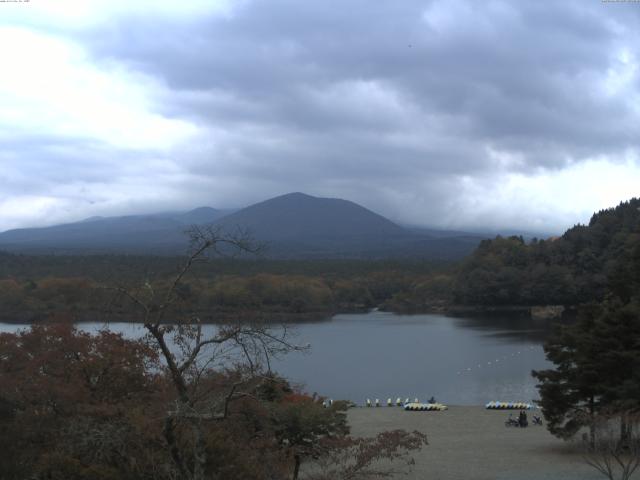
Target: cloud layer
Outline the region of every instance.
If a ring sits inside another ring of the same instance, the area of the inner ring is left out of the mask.
[[[345,1],[249,0],[190,3],[187,9],[178,2],[64,1],[45,7],[36,3],[1,5],[9,13],[0,20],[0,55],[5,66],[0,81],[0,229],[72,220],[91,215],[188,208],[204,204],[218,207],[241,206],[292,190],[351,199],[403,223],[458,228],[514,228],[552,232],[588,219],[589,213],[640,193],[640,36],[637,31],[640,9],[637,3],[567,1],[513,2],[351,0]]]

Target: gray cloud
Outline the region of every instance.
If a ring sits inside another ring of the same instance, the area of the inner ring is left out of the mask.
[[[164,16],[126,14],[71,35],[86,48],[99,69],[115,65],[153,77],[167,88],[153,105],[162,116],[189,121],[202,129],[194,139],[167,152],[112,150],[108,147],[72,140],[54,149],[38,140],[28,145],[13,142],[4,144],[4,151],[17,152],[28,161],[20,171],[39,170],[38,179],[17,188],[47,189],[43,183],[65,182],[60,173],[41,164],[64,165],[68,181],[128,183],[121,178],[147,174],[176,196],[165,203],[237,206],[293,190],[349,198],[406,222],[447,226],[527,226],[527,221],[506,205],[490,215],[474,216],[468,206],[486,205],[482,198],[462,197],[477,192],[490,196],[509,176],[532,176],[562,171],[599,158],[618,165],[638,154],[640,123],[640,38],[634,27],[640,17],[640,5],[577,1],[506,2],[438,1],[348,1],[251,0],[239,3],[230,15],[202,15],[177,19]],[[564,226],[565,214],[531,211],[552,229]],[[172,175],[155,171],[159,157],[175,166]],[[117,173],[119,164],[130,166],[126,174]],[[629,168],[638,171],[637,160],[632,159]]]

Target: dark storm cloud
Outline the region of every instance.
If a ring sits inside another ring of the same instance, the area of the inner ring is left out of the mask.
[[[230,18],[212,17],[181,25],[131,18],[131,24],[102,32],[94,39],[95,55],[125,61],[165,80],[174,91],[203,92],[226,96],[224,100],[195,103],[177,98],[167,111],[196,116],[202,122],[231,129],[244,123],[274,125],[295,135],[308,135],[311,141],[322,135],[333,138],[336,132],[351,132],[356,142],[363,131],[380,140],[369,140],[370,149],[385,148],[388,134],[421,130],[427,116],[451,133],[478,141],[475,155],[456,156],[455,164],[461,172],[486,167],[480,142],[526,156],[523,167],[563,165],[566,159],[616,152],[635,145],[638,114],[624,96],[606,97],[602,91],[608,70],[615,68],[620,47],[632,48],[633,20],[620,10],[598,2],[347,2],[252,1],[241,4]],[[364,102],[350,110],[342,107],[360,83],[373,82],[405,101],[398,118],[387,118],[388,110],[372,108],[367,113]],[[454,142],[434,147],[424,146],[425,163],[431,167],[451,169],[449,151]],[[349,152],[348,139],[340,138]],[[264,159],[254,156],[257,165]]]
[[[229,15],[205,14],[175,18],[152,14],[124,14],[77,34],[97,66],[119,65],[156,79],[168,88],[154,106],[166,117],[186,120],[201,127],[200,136],[170,153],[181,174],[174,182],[182,203],[203,201],[220,206],[241,205],[287,191],[304,190],[308,193],[349,198],[412,223],[473,224],[467,207],[481,202],[475,198],[461,200],[464,184],[485,194],[508,174],[532,175],[557,171],[599,157],[618,164],[638,150],[640,123],[639,37],[635,28],[640,17],[640,5],[583,0],[520,2],[353,0],[347,1],[249,0],[238,2]],[[72,170],[89,181],[95,175],[76,165],[70,154]],[[488,221],[514,220],[498,211]],[[100,173],[110,164],[97,162]],[[57,153],[48,152],[42,158],[53,158]]]

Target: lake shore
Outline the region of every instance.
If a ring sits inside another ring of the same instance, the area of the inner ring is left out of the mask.
[[[348,420],[354,436],[371,436],[385,430],[403,429],[421,431],[427,435],[430,444],[412,456],[416,463],[409,476],[397,476],[404,479],[455,480],[595,480],[604,478],[592,468],[585,464],[577,447],[554,437],[544,427],[530,426],[525,429],[505,427],[504,423],[510,411],[489,410],[479,406],[453,406],[442,412],[410,412],[397,407],[355,408],[348,410]],[[518,411],[512,411],[516,417]]]

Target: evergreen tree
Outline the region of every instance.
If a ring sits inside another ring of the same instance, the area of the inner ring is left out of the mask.
[[[556,365],[556,369],[532,372],[539,381],[540,403],[551,433],[562,438],[570,438],[585,426],[593,427],[597,416],[603,412],[608,416],[619,415],[623,420],[628,413],[640,410],[640,304],[636,298],[626,303],[616,297],[610,297],[602,304],[583,307],[578,322],[571,326],[564,326],[545,346],[546,357]],[[621,430],[622,441],[627,430],[623,422]],[[592,427],[590,436],[593,442],[594,431]]]
[[[583,313],[583,317],[573,326],[561,326],[555,334],[544,346],[547,359],[555,364],[556,368],[532,372],[533,376],[539,380],[540,405],[547,421],[548,428],[551,433],[561,438],[567,439],[573,436],[582,428],[593,423],[594,418],[600,408],[600,397],[598,387],[598,374],[597,357],[594,350],[593,337],[594,323],[591,315]]]

